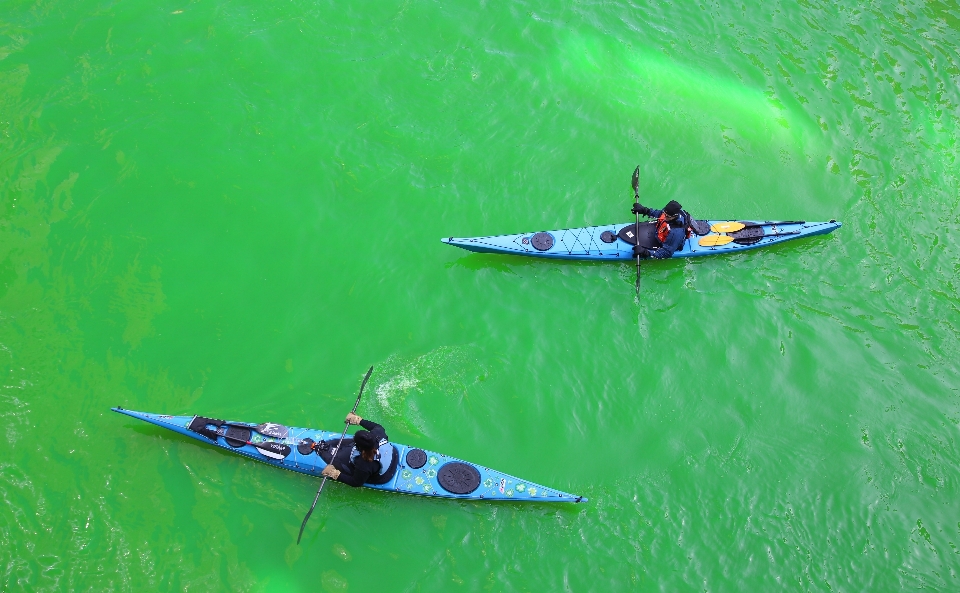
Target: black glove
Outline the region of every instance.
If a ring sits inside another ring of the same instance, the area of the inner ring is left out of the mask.
[[[651,255],[650,251],[646,248],[642,246],[636,245],[633,248],[633,257],[639,257],[645,259],[650,257]]]
[[[638,202],[633,204],[632,211],[633,214],[641,214],[647,216],[649,215],[650,209],[644,206]]]

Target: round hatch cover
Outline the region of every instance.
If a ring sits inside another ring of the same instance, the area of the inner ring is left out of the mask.
[[[617,236],[612,232],[608,230],[602,232],[600,236],[601,240],[605,243],[612,243],[617,240]]]
[[[427,460],[427,455],[422,449],[411,449],[406,456],[406,462],[407,466],[413,469],[418,469],[424,466]]]
[[[531,237],[531,242],[535,249],[539,251],[546,251],[553,247],[554,243],[554,238],[550,233],[544,232],[538,232]]]
[[[441,467],[437,475],[437,480],[441,487],[454,494],[469,494],[479,487],[481,477],[479,471],[471,465],[461,462],[449,462]]]
[[[299,454],[304,456],[309,455],[313,452],[313,446],[314,442],[311,438],[306,438],[301,440],[297,447]]]

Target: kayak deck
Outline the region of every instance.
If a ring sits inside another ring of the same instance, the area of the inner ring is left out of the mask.
[[[616,224],[516,234],[466,238],[447,237],[440,241],[474,252],[510,254],[566,260],[601,260],[605,261],[632,260],[634,242],[630,241],[625,231],[635,228],[635,223]],[[724,223],[742,222],[754,229],[762,229],[762,235],[732,240],[722,245],[702,245],[701,242],[710,243],[712,237],[739,236],[735,233],[721,233],[711,230],[700,236],[695,234],[685,240],[681,248],[674,253],[673,257],[691,257],[729,253],[764,247],[789,240],[829,233],[841,227],[842,223],[834,221],[824,222],[812,222],[798,221],[776,222],[730,221],[713,220],[704,222],[711,227]],[[641,228],[656,223],[641,221]],[[644,245],[651,248],[658,245]]]
[[[399,459],[396,470],[390,480],[383,484],[363,484],[367,488],[417,495],[460,499],[553,502],[587,502],[586,498],[552,489],[482,466],[430,451],[391,442]],[[208,437],[190,428],[198,426],[194,419],[206,420],[197,416],[171,416],[132,411],[117,407],[113,411],[133,417],[244,456],[284,469],[318,477],[327,464],[316,452],[302,453],[298,446],[308,439],[314,442],[337,440],[341,433],[308,428],[288,427],[280,425],[259,425],[241,422],[223,422],[223,426],[249,430],[248,443],[240,445],[239,441],[228,443],[225,428],[207,429]],[[284,459],[274,459],[255,445],[266,443],[275,443],[289,446],[290,452]],[[258,427],[285,437],[267,436],[258,431]]]

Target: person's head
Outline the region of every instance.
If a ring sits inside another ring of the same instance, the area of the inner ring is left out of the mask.
[[[371,460],[378,447],[378,441],[372,433],[366,430],[358,430],[354,436],[354,444],[363,456],[363,457]]]
[[[668,217],[673,218],[677,217],[681,212],[682,208],[681,204],[674,200],[671,200],[664,208],[664,212]]]

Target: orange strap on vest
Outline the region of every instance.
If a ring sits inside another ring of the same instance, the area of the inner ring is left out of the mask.
[[[658,218],[657,225],[657,236],[662,245],[668,236],[671,229],[669,223],[666,219],[666,213],[662,213]],[[686,234],[686,238],[690,238],[692,235],[692,229],[688,223],[685,228]]]
[[[671,229],[666,219],[666,213],[662,213],[658,218],[657,225],[657,237],[661,244],[664,243]]]

